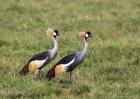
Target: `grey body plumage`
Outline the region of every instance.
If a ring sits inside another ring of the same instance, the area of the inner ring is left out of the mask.
[[[82,51],[78,52],[75,53],[73,57],[74,61],[71,65],[68,66],[67,71],[68,72],[70,72],[74,70],[78,65],[82,63],[86,54],[88,50],[88,45],[84,40],[84,49]]]

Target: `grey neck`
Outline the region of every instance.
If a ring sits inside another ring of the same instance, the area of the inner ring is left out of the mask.
[[[81,50],[81,55],[84,56],[85,56],[88,50],[88,44],[84,38],[84,47],[82,51]]]
[[[50,54],[51,58],[53,58],[57,52],[58,48],[58,45],[56,40],[52,35],[51,39],[52,38],[54,46],[53,49],[50,50]]]

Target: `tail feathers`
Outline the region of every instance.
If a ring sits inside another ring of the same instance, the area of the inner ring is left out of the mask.
[[[47,74],[46,77],[48,80],[48,81],[55,77],[55,68],[54,67],[50,69]]]
[[[28,74],[29,71],[28,66],[30,64],[27,63],[22,69],[19,73],[21,76],[26,76],[24,75]]]

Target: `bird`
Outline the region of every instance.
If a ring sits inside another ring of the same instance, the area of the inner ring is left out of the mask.
[[[19,74],[23,76],[28,75],[26,74],[30,73],[34,74],[35,77],[41,69],[49,63],[50,63],[51,60],[56,57],[58,49],[58,44],[56,39],[58,35],[60,35],[58,31],[56,30],[54,30],[50,28],[48,28],[47,33],[47,35],[51,38],[53,42],[53,46],[55,46],[50,50],[41,52],[36,54],[29,59],[29,60],[20,71]]]
[[[75,52],[66,56],[59,61],[47,72],[46,77],[48,80],[49,81],[56,76],[64,72],[69,72],[70,76],[71,79],[72,71],[75,70],[76,67],[82,63],[85,57],[88,50],[88,44],[89,38],[90,38],[92,37],[91,32],[87,31],[89,32],[79,32],[79,37],[82,38],[82,39],[84,43],[84,47],[81,51],[77,52]]]

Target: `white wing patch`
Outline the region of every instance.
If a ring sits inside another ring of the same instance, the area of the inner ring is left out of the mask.
[[[36,65],[37,63],[37,67],[40,68],[45,62],[48,58],[48,56],[46,59],[42,60],[37,60],[33,61]]]
[[[75,59],[75,56],[74,59],[70,61],[70,62],[66,64],[62,64],[62,67],[63,65],[66,70],[67,68],[67,67],[73,63]]]

